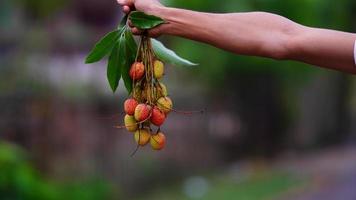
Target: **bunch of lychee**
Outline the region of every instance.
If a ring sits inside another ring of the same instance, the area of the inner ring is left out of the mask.
[[[130,132],[134,132],[134,138],[138,146],[144,146],[149,143],[154,150],[160,150],[165,147],[166,138],[160,128],[164,123],[168,115],[172,109],[172,100],[168,97],[167,88],[161,81],[164,74],[164,64],[159,60],[154,57],[154,55],[146,54],[145,56],[141,54],[138,58],[140,60],[133,63],[130,69],[129,74],[133,82],[133,88],[129,99],[124,102],[124,110],[126,114],[124,120],[125,128]],[[153,126],[157,127],[155,132],[153,130]]]

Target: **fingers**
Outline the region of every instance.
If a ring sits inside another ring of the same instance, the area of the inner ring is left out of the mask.
[[[143,31],[135,27],[133,27],[132,26],[131,31],[134,35],[140,35],[144,32]]]
[[[161,27],[159,25],[158,27],[148,30],[148,33],[149,37],[155,38],[159,37],[162,33]]]
[[[122,6],[126,5],[129,6],[133,6],[134,5],[134,1],[132,0],[117,0],[118,4],[120,4]]]
[[[134,4],[135,0],[117,0],[118,4],[122,6],[122,11],[127,14],[128,14],[133,10],[135,10]],[[147,30],[148,36],[153,37],[158,37],[161,33],[161,31],[160,26],[149,30]],[[134,26],[130,20],[128,22],[129,28],[130,26],[131,32],[135,35],[142,35],[144,32],[144,30],[141,30]]]
[[[158,27],[148,30],[147,31],[149,37],[155,38],[160,36],[161,35],[161,31],[160,27]],[[135,27],[131,27],[131,32],[135,35],[142,35],[144,32],[144,30],[141,30]]]
[[[132,9],[133,11],[134,7],[134,0],[117,0],[118,4],[122,6],[122,8],[123,12],[127,14],[131,12]]]
[[[129,6],[123,6],[122,8],[124,13],[128,14],[128,12],[129,14],[131,10]]]
[[[135,35],[141,35],[144,31],[139,29],[135,27],[131,21],[132,20],[128,20],[128,24],[130,28],[132,33]]]
[[[135,35],[141,35],[146,31],[148,31],[145,33],[147,33],[149,37],[151,37],[155,38],[161,35],[164,28],[162,25],[156,27],[152,29],[147,30],[142,30],[134,26],[132,22],[130,21],[132,20],[128,20],[128,25],[130,28],[131,32]]]

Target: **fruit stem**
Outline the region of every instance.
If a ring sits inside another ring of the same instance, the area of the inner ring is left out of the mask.
[[[124,126],[114,126],[114,128],[119,128],[117,129],[126,128],[128,127],[128,128],[135,125],[140,125],[147,121],[151,118],[152,114],[152,111],[151,111],[149,116],[144,120],[139,122],[134,123],[133,125],[128,126],[122,125]]]
[[[172,108],[166,107],[165,105],[161,104],[158,102],[156,103],[163,107],[172,111],[176,113],[186,115],[199,114],[203,114],[206,110],[206,109],[194,111],[182,111],[176,110]]]
[[[138,143],[135,149],[131,155],[129,156],[132,157],[137,153],[137,152],[140,146]]]

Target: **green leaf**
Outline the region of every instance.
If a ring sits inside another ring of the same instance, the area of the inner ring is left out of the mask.
[[[127,30],[125,32],[126,43],[125,47],[126,57],[125,55],[126,60],[126,63],[123,69],[122,70],[122,76],[124,83],[125,87],[127,90],[127,91],[129,95],[132,91],[132,80],[130,76],[129,77],[129,72],[131,65],[135,60],[136,55],[137,51],[137,45],[135,41],[131,32]]]
[[[87,57],[85,61],[86,64],[93,63],[99,61],[112,50],[115,45],[115,41],[118,39],[120,32],[119,30],[114,30],[116,31],[113,31],[104,36],[94,47]]]
[[[162,19],[156,16],[150,15],[148,15],[142,12],[136,11],[133,12],[132,11],[129,17],[129,18],[134,26],[140,29],[150,29],[162,24],[166,22]]]
[[[131,31],[127,30],[125,32],[125,37],[127,46],[131,54],[132,54],[136,55],[137,51],[137,47],[138,48],[135,39],[134,41],[133,33],[132,35]]]
[[[198,65],[178,56],[175,52],[167,48],[159,41],[155,39],[151,39],[153,49],[157,57],[164,62],[169,63],[173,65],[180,66],[194,66]]]
[[[121,67],[119,64],[120,60],[119,53],[119,49],[120,43],[116,43],[109,57],[108,61],[107,72],[107,76],[109,84],[113,92],[115,92],[118,86],[121,74]]]

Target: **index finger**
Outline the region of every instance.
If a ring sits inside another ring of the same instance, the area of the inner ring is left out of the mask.
[[[132,0],[117,0],[118,4],[120,4],[122,6],[127,6],[131,7],[134,6],[134,1]]]
[[[127,14],[130,13],[131,10],[129,6],[123,6],[122,11],[123,9],[123,12]]]

